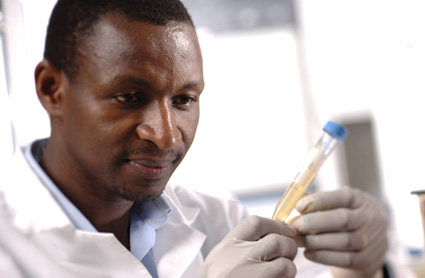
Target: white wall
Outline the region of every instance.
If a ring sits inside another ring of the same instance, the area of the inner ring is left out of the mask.
[[[394,211],[395,220],[401,237],[408,245],[421,248],[423,243],[422,229],[419,214],[419,209],[416,197],[409,194],[412,190],[425,188],[422,171],[423,164],[425,135],[423,124],[425,117],[424,101],[425,85],[425,18],[423,14],[425,2],[421,0],[298,0],[301,14],[303,50],[305,54],[310,84],[310,93],[319,117],[324,118],[332,116],[344,118],[355,118],[370,114],[375,123],[384,188]]]
[[[9,105],[9,98],[7,86],[7,81],[5,69],[5,58],[3,55],[4,51],[3,46],[3,39],[4,38],[0,37],[0,135],[0,169],[4,169],[4,168],[9,162],[13,155],[14,143],[13,138],[13,134],[11,122],[11,118],[8,103]]]
[[[17,145],[24,145],[36,138],[40,138],[48,136],[50,132],[50,128],[47,115],[40,105],[35,93],[34,78],[34,70],[36,65],[42,59],[44,43],[44,37],[49,16],[55,2],[55,0],[32,1],[33,0],[3,0],[5,10],[6,30],[6,42],[8,54],[8,67],[10,74],[9,82],[10,88],[10,95],[9,104],[11,116],[16,132],[15,137]]]

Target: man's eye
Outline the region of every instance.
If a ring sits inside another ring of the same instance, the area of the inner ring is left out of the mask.
[[[125,103],[132,102],[140,102],[141,100],[141,99],[138,95],[131,93],[133,94],[124,94],[116,96],[116,99],[121,102],[127,102]]]
[[[184,96],[180,96],[173,99],[173,104],[184,106],[187,106],[191,104],[194,100],[192,97]]]

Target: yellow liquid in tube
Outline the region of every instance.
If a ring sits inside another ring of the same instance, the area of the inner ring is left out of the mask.
[[[318,148],[314,148],[310,153],[306,162],[304,166],[291,183],[279,201],[274,211],[272,219],[283,221],[290,215],[295,206],[298,201],[304,194],[316,176],[317,172],[324,161],[327,157]]]

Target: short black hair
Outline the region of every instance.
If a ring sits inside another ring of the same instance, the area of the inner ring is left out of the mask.
[[[64,72],[71,78],[78,72],[77,55],[77,48],[80,40],[84,35],[88,34],[93,26],[102,15],[113,12],[120,12],[130,20],[142,21],[157,25],[166,25],[169,21],[185,22],[194,27],[192,19],[184,5],[180,0],[58,0],[52,12],[47,30],[44,53],[44,58],[49,60],[55,67]]]

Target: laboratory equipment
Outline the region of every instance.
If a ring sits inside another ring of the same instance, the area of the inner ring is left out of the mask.
[[[317,142],[315,146],[308,155],[308,157],[303,166],[289,186],[286,190],[276,206],[272,219],[283,221],[287,218],[295,207],[296,203],[304,194],[316,176],[318,171],[325,160],[335,148],[339,142],[342,142],[345,138],[348,132],[344,127],[332,121],[328,121],[323,128],[323,133]]]

